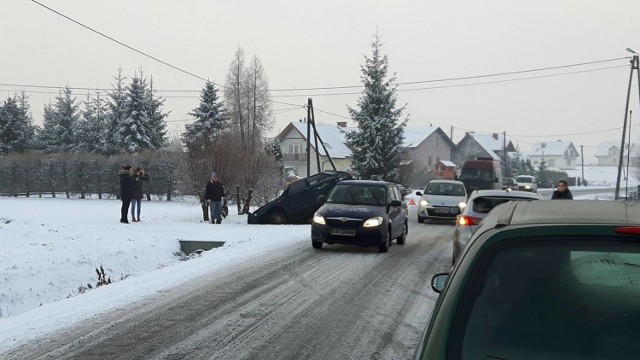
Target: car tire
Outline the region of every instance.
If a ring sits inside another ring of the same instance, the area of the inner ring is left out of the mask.
[[[312,247],[315,249],[321,249],[323,245],[323,243],[322,241],[318,241],[312,240]]]
[[[403,225],[403,227],[402,234],[397,238],[396,242],[400,245],[404,245],[405,244],[408,231],[408,225],[406,220]]]
[[[425,219],[424,217],[418,216],[418,218],[417,218],[419,223],[424,223]]]
[[[271,213],[269,217],[271,225],[272,224],[280,225],[284,224],[287,224],[287,219],[284,213],[279,211],[275,211]]]
[[[383,245],[379,245],[379,251],[380,253],[384,253],[388,252],[389,248],[391,244],[391,238],[390,231],[387,231],[384,239],[384,243]]]

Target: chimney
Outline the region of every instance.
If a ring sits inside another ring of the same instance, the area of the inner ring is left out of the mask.
[[[499,140],[499,134],[497,133],[493,133],[492,135],[495,140]]]
[[[338,121],[337,124],[337,126],[341,127],[345,127],[346,129],[347,125],[347,122],[345,121]]]

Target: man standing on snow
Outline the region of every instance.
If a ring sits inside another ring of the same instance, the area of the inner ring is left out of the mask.
[[[557,190],[554,191],[552,195],[551,199],[560,200],[569,200],[573,199],[573,197],[571,191],[569,190],[567,181],[563,180],[559,180],[557,184]]]
[[[211,223],[214,224],[221,224],[222,218],[222,199],[224,195],[224,190],[223,186],[219,180],[216,172],[212,172],[210,175],[210,179],[207,183],[205,191],[205,198],[207,203],[210,207]]]
[[[121,211],[121,217],[120,222],[128,224],[128,212],[130,204],[133,194],[133,182],[130,173],[131,165],[126,165],[119,171],[120,183],[120,197],[122,202]]]

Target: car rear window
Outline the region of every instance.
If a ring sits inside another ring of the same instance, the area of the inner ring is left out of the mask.
[[[478,197],[473,201],[472,208],[473,212],[487,214],[495,207],[500,204],[510,201],[529,201],[534,200],[529,198],[505,197]]]
[[[454,353],[452,358],[475,359],[637,359],[640,353],[640,301],[640,242],[625,242],[614,239],[587,239],[536,241],[505,245],[502,249],[481,259],[478,269],[469,281],[454,323],[454,335],[448,347]]]

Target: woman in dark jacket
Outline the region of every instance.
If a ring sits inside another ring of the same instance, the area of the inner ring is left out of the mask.
[[[137,222],[141,221],[140,219],[141,205],[144,192],[143,189],[143,181],[148,181],[149,177],[142,167],[137,167],[132,177],[133,187],[133,195],[131,209],[132,222]],[[135,218],[137,213],[137,219]]]
[[[131,165],[126,165],[119,171],[120,183],[120,197],[122,202],[121,211],[121,216],[120,223],[128,223],[127,215],[133,193],[133,182],[130,173]]]

